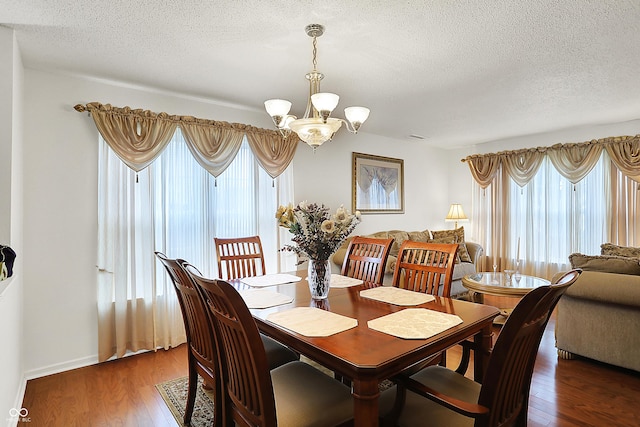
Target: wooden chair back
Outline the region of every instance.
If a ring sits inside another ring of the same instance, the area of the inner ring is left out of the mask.
[[[196,271],[187,265],[186,269],[198,287],[215,322],[219,345],[223,349],[225,357],[221,358],[222,363],[223,383],[226,390],[225,419],[235,421],[238,426],[276,427],[276,418],[275,401],[267,357],[256,325],[244,301],[235,288],[225,281],[204,278]]]
[[[217,255],[217,262],[219,277],[224,280],[230,280],[261,275],[266,273],[263,251],[259,236],[249,236],[251,237],[233,238],[214,238]]]
[[[221,387],[219,380],[219,358],[214,337],[214,332],[209,321],[207,311],[199,292],[191,279],[182,266],[186,261],[179,259],[170,259],[160,252],[155,252],[156,256],[162,263],[170,277],[174,286],[181,309],[187,337],[189,364],[189,389],[185,414],[185,423],[189,424],[195,400],[198,373],[205,379],[205,383],[213,389],[215,402],[214,409],[214,418],[219,421],[223,411],[216,410],[215,406],[219,406]]]
[[[488,416],[476,420],[476,426],[501,426],[526,425],[530,385],[540,342],[549,319],[557,303],[568,287],[576,281],[582,270],[573,270],[558,279],[557,283],[535,289],[522,298],[508,318],[497,339],[490,357],[477,404],[490,408]]]
[[[427,243],[405,240],[399,250],[392,283],[396,287],[429,294],[450,297],[451,291],[451,283],[458,244]]]
[[[352,239],[347,249],[347,254],[344,260],[341,271],[342,275],[382,285],[387,261],[391,247],[393,243],[393,238],[385,239],[369,238],[355,235]]]

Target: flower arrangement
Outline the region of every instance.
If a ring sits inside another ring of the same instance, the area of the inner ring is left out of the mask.
[[[286,228],[295,236],[291,240],[297,245],[285,245],[282,250],[290,251],[314,261],[326,261],[340,246],[361,221],[361,216],[359,210],[352,214],[340,206],[332,216],[329,209],[323,205],[303,201],[294,207],[290,204],[286,206],[280,206],[276,213],[279,226]]]

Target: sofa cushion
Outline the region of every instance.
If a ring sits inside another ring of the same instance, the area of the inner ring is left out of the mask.
[[[463,226],[452,230],[448,230],[432,231],[433,239],[437,239],[451,236],[455,239],[453,243],[458,243],[459,246],[458,251],[458,255],[462,262],[472,262],[472,261],[465,244],[464,231],[464,227]]]
[[[615,256],[636,258],[640,258],[640,248],[621,246],[610,243],[605,243],[601,245],[601,255],[610,255]]]
[[[455,281],[460,279],[466,275],[476,273],[476,269],[475,264],[466,262],[462,262],[455,265],[454,267],[452,280]]]
[[[640,307],[640,276],[631,275],[613,276],[612,273],[589,271],[584,271],[573,285],[567,289],[565,295],[573,298],[577,298],[600,302],[604,304],[616,304],[636,307]],[[612,292],[612,287],[606,285],[615,283],[615,292]]]
[[[593,256],[577,253],[569,255],[569,258],[572,268],[580,268],[585,271],[592,271],[612,273],[636,275],[640,275],[640,259],[608,255]]]
[[[430,239],[429,242],[433,243],[444,244],[456,244],[456,237],[454,236],[449,236],[451,235],[443,237]],[[459,264],[461,262],[460,253],[460,245],[458,245],[458,249],[456,253],[455,260],[455,264]]]

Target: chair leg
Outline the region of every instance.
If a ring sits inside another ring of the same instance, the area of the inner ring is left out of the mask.
[[[197,390],[198,375],[195,364],[190,357],[189,361],[188,390],[187,400],[185,409],[184,422],[185,425],[190,425],[190,423],[194,407]]]
[[[442,351],[440,355],[440,360],[439,365],[445,367],[446,367],[446,351]]]
[[[462,346],[462,357],[457,369],[455,371],[459,374],[464,375],[467,371],[470,360],[470,356],[471,350],[473,343],[466,341],[459,344]]]

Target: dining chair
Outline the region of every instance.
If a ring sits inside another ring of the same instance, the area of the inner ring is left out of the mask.
[[[371,238],[360,236],[354,236],[350,242],[347,251],[341,270],[341,275],[350,277],[373,283],[382,285],[387,261],[394,238],[385,239]]]
[[[430,243],[405,240],[400,247],[394,271],[392,285],[396,287],[429,294],[450,297],[453,271],[458,244]]]
[[[214,423],[221,426],[222,408],[218,403],[222,401],[221,394],[221,386],[216,379],[220,377],[219,356],[209,321],[199,293],[190,278],[181,266],[182,260],[169,258],[161,252],[155,252],[156,257],[161,261],[173,284],[182,313],[187,340],[188,352],[188,389],[186,407],[184,417],[184,424],[189,425],[192,417],[197,390],[198,374],[203,378],[205,387],[213,391],[214,399]]]
[[[193,411],[197,389],[198,373],[204,380],[204,386],[214,392],[214,402],[221,402],[221,383],[216,380],[220,378],[219,367],[219,360],[220,356],[214,337],[215,333],[207,314],[206,307],[199,292],[191,279],[182,266],[186,261],[179,259],[170,259],[160,252],[155,252],[156,257],[161,261],[173,284],[182,313],[187,338],[189,375],[187,400],[184,418],[184,423],[189,425]],[[267,354],[270,369],[299,358],[297,354],[281,344],[261,334],[262,342]],[[221,405],[214,405],[214,420],[217,425],[221,425]]]
[[[217,255],[218,277],[224,280],[229,280],[262,275],[266,273],[265,263],[261,241],[259,236],[249,236],[251,237],[231,238],[214,238]]]
[[[489,427],[526,426],[530,388],[535,362],[541,340],[549,319],[558,301],[564,293],[579,277],[581,270],[572,270],[558,278],[555,283],[534,289],[520,300],[502,328],[489,357],[482,385],[458,373],[441,366],[430,366],[410,377],[402,375],[393,378],[397,385],[395,397],[389,391],[382,399],[395,398],[396,407],[391,417],[399,415],[397,426],[412,426],[423,425],[425,419],[429,419],[429,425],[453,427],[462,426]]]
[[[198,287],[206,302],[211,317],[215,319],[216,335],[220,347],[224,353],[222,360],[223,384],[225,391],[225,417],[229,425],[260,427],[282,427],[333,426],[347,424],[353,420],[353,402],[349,388],[308,364],[300,361],[291,362],[269,371],[264,350],[259,344],[259,331],[243,299],[232,285],[224,281],[204,278],[188,265],[186,269]]]
[[[458,246],[458,244],[430,243],[405,240],[399,250],[393,276],[392,285],[396,287],[429,294],[436,296],[450,297],[453,272]],[[408,372],[414,373],[426,366],[438,363],[446,366],[446,352],[444,351],[436,355],[431,356],[409,368]],[[470,350],[463,346],[463,351],[468,353]],[[463,353],[463,361],[466,359]]]

